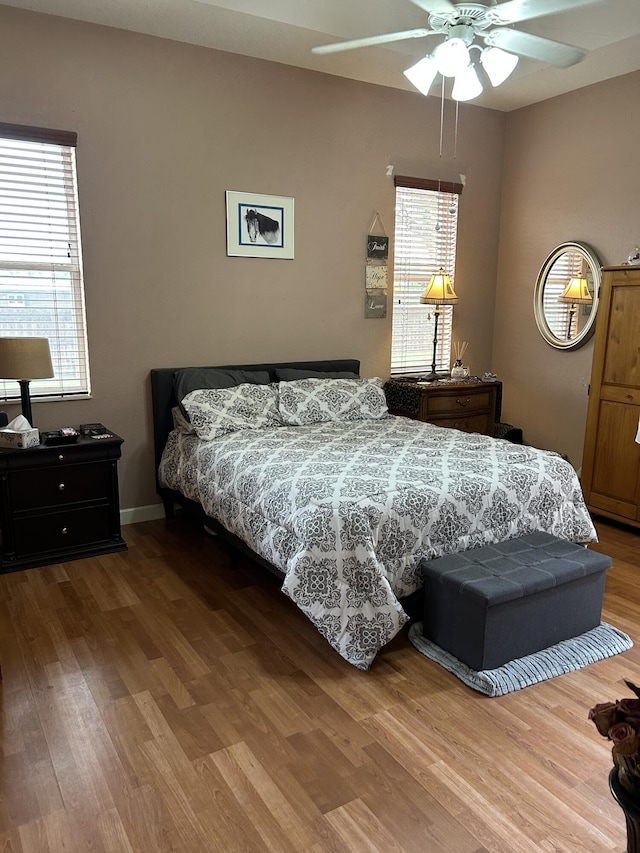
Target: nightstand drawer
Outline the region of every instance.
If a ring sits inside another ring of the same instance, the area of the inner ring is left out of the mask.
[[[431,418],[441,414],[445,415],[492,409],[493,405],[493,392],[483,388],[478,391],[463,388],[454,394],[449,393],[440,395],[436,393],[423,397],[422,402],[426,414]]]
[[[10,482],[10,491],[13,510],[18,511],[40,507],[59,506],[67,504],[104,498],[109,495],[110,483],[110,463],[101,462],[90,464],[70,464],[55,468],[30,469],[15,472]]]
[[[17,470],[63,467],[69,464],[77,464],[88,463],[108,459],[119,459],[122,440],[114,436],[113,440],[95,440],[84,439],[72,444],[57,446],[40,445],[27,451],[21,450],[10,453],[0,451],[0,466],[10,471]]]
[[[103,505],[71,510],[65,510],[21,518],[14,521],[15,553],[17,558],[48,552],[63,551],[79,546],[109,541],[110,535],[109,507],[106,499]]]
[[[492,426],[492,420],[490,416],[486,414],[468,415],[462,413],[457,417],[435,418],[431,418],[430,421],[433,425],[451,428],[466,432],[475,432],[485,434],[490,434],[490,429]]]

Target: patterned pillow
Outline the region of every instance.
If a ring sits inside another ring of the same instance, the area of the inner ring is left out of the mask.
[[[306,425],[329,421],[351,421],[383,418],[388,414],[388,410],[382,382],[380,378],[360,379],[324,379],[311,378],[278,383],[278,397],[280,414],[284,423],[291,425]]]
[[[199,438],[206,440],[212,440],[233,431],[281,426],[282,422],[277,407],[277,395],[275,387],[270,385],[258,385],[245,383],[232,388],[218,389],[202,389],[189,392],[181,402],[188,413],[192,425]]]

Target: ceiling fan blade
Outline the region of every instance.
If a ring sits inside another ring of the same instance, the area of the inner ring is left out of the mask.
[[[323,45],[312,48],[312,52],[318,54],[323,54],[349,50],[357,48],[376,45],[415,38],[420,38],[433,34],[433,31],[425,28],[419,28],[400,32],[392,33]]]
[[[600,2],[602,0],[509,0],[488,9],[487,17],[495,24],[509,24],[544,16],[573,10]]]
[[[409,0],[413,3],[427,13],[442,13],[455,12],[456,8],[454,4],[448,0]]]
[[[565,67],[578,63],[587,54],[585,50],[524,32],[507,28],[498,28],[490,31],[483,35],[484,41],[489,45],[501,48],[509,52],[540,60],[550,64]]]

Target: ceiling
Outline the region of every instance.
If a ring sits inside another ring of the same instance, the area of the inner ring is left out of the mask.
[[[433,38],[419,39],[325,55],[313,55],[310,48],[327,43],[426,26],[427,14],[408,0],[11,0],[0,4],[152,35],[400,89],[415,91],[401,72],[432,49]],[[569,68],[556,68],[523,57],[511,78],[498,89],[489,88],[472,103],[507,112],[600,81],[640,69],[640,0],[601,0],[594,5],[576,11],[546,16],[514,25],[518,29],[587,49],[589,53],[580,63]]]

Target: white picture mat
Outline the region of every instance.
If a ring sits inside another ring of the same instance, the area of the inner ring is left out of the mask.
[[[227,256],[294,259],[294,198],[251,193],[226,191],[227,252]]]

